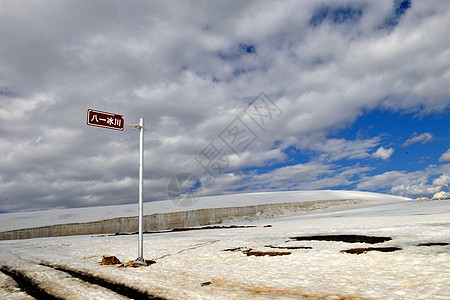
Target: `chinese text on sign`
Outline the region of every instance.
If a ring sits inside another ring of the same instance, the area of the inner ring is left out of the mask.
[[[123,131],[124,127],[124,117],[121,115],[90,109],[88,109],[87,116],[87,125],[99,127],[106,128]]]

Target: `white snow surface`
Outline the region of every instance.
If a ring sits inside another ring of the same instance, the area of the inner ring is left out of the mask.
[[[333,211],[318,211],[305,215],[267,220],[242,221],[236,225],[253,225],[257,227],[246,228],[203,230],[149,234],[144,235],[144,255],[146,259],[155,259],[157,263],[148,267],[132,268],[120,268],[116,266],[104,266],[99,264],[103,256],[115,255],[122,261],[134,260],[137,256],[137,235],[119,236],[80,236],[8,241],[0,241],[0,264],[21,270],[56,286],[71,279],[52,270],[47,272],[39,263],[45,262],[83,271],[116,282],[122,283],[168,299],[450,299],[450,245],[418,246],[424,243],[450,243],[450,200],[424,201],[410,200],[378,194],[362,193],[360,197],[364,195],[380,202],[375,205],[348,207]],[[375,244],[319,241],[295,241],[289,237],[317,235],[345,235],[351,234],[392,237],[391,241]],[[59,285],[60,293],[79,294],[78,298],[66,296],[67,299],[124,299],[118,295],[114,296],[109,290],[88,288],[74,281],[70,284]],[[284,202],[290,194],[294,200],[303,193],[284,193],[252,194],[238,197],[247,197],[256,203],[256,198]],[[239,247],[250,248],[260,251],[290,251],[291,255],[277,256],[247,256],[241,251],[222,251]],[[340,252],[345,249],[363,247],[399,247],[403,249],[393,252],[382,252],[372,251],[359,255]],[[307,246],[313,249],[273,249],[268,245],[281,247],[292,246]],[[9,299],[20,299],[24,295],[13,291],[8,294]],[[329,197],[336,199],[336,194],[325,190],[319,199],[330,193]],[[348,198],[356,193],[342,192],[342,197]],[[242,205],[225,196],[218,198]],[[308,200],[315,198],[313,191],[309,195]],[[210,286],[201,286],[203,282],[211,282]],[[273,227],[263,227],[269,223]],[[0,297],[4,289],[0,287]]]
[[[331,190],[314,190],[310,191],[297,191],[254,193],[202,197],[197,199],[192,205],[183,207],[175,205],[171,200],[156,201],[144,203],[144,215],[149,215],[157,213],[166,213],[209,208],[234,207],[247,206],[261,204],[326,200],[352,199],[382,201],[395,201],[410,200],[409,198],[369,192],[355,191]],[[60,224],[77,223],[96,221],[121,217],[128,217],[137,216],[138,212],[138,205],[137,204],[80,208],[47,210],[0,214],[0,231],[3,231]]]

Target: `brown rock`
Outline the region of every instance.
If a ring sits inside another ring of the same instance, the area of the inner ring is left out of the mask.
[[[102,263],[100,264],[105,265],[114,265],[119,264],[121,263],[117,257],[115,256],[106,256],[102,258]]]

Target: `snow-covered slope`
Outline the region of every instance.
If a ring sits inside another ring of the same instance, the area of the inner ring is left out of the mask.
[[[267,220],[242,221],[235,225],[252,225],[252,227],[202,230],[149,234],[144,235],[144,258],[157,260],[150,267],[126,268],[99,264],[104,255],[114,255],[124,262],[135,259],[138,253],[138,235],[96,235],[5,241],[0,241],[0,266],[26,275],[42,288],[62,298],[71,299],[127,299],[111,290],[111,285],[102,288],[72,277],[76,273],[88,274],[108,283],[124,285],[166,299],[349,299],[450,299],[450,200],[420,201],[368,193],[320,191],[320,192],[256,194],[215,198],[233,202],[231,198],[240,198],[244,203],[254,204],[260,201],[285,201],[290,198],[308,200],[347,198],[362,198],[379,201],[377,205],[347,207],[331,211]],[[295,239],[295,237],[309,237],[317,235],[387,237],[391,239],[378,243]],[[0,285],[7,288],[0,289],[0,299],[24,299],[23,294],[11,287],[11,282],[0,276]],[[247,249],[264,253],[271,251],[289,253],[281,256],[247,256]],[[363,248],[369,250],[360,254],[352,254],[345,251],[354,248]],[[70,275],[60,270],[72,270]],[[196,208],[206,204],[201,202]]]
[[[383,202],[390,202],[407,201],[412,199],[396,196],[376,193],[356,191],[330,190],[314,190],[308,191],[270,192],[226,195],[218,196],[202,197],[198,199],[192,205],[183,207],[175,205],[172,201],[168,200],[144,203],[144,214],[147,215],[158,213],[165,213],[210,208],[233,207],[249,206],[261,204],[297,202],[311,201],[348,199],[369,200]],[[130,205],[109,206],[82,208],[62,209],[0,214],[0,231],[4,231],[27,228],[61,224],[91,222],[120,217],[127,217],[136,216],[138,211],[137,204],[128,204]]]

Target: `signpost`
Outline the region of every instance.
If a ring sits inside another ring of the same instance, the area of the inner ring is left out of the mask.
[[[96,110],[88,109],[87,116],[87,125],[122,131],[124,130],[124,117],[125,116]]]
[[[140,117],[140,122],[136,124],[126,124],[126,126],[132,127],[136,130],[139,130],[140,134],[139,163],[139,228],[138,251],[138,257],[135,262],[139,264],[146,265],[145,261],[143,257],[143,167],[144,147],[143,149],[144,141],[144,131],[148,128],[144,124],[144,119]]]
[[[139,161],[139,196],[138,194],[139,202],[139,229],[138,252],[138,257],[135,262],[137,265],[147,265],[143,257],[143,172],[144,150],[144,132],[147,128],[144,124],[144,119],[140,117],[140,122],[135,124],[124,124],[124,116],[120,115],[96,110],[88,109],[87,114],[87,125],[122,131],[124,130],[124,126],[129,126],[140,132]]]

